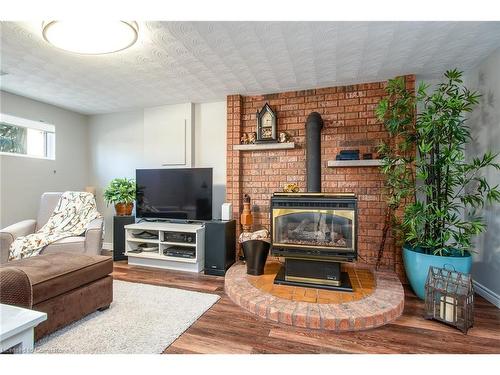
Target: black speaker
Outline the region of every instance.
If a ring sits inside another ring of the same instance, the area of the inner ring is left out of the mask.
[[[235,220],[229,221],[211,221],[205,223],[205,259],[204,274],[224,276],[227,270],[235,261],[235,246],[236,224]]]
[[[125,231],[124,226],[135,223],[135,216],[114,216],[113,219],[113,261],[122,260],[126,260],[128,257],[122,254],[125,252]]]

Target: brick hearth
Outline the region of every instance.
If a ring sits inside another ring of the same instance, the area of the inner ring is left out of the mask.
[[[360,286],[354,283],[354,293],[329,292],[340,295],[337,304],[330,301],[323,303],[316,298],[313,302],[309,302],[307,297],[290,298],[286,296],[280,297],[268,291],[268,283],[257,283],[256,279],[275,275],[278,268],[273,262],[268,262],[264,276],[251,276],[246,274],[246,265],[240,263],[232,266],[228,271],[225,278],[225,292],[233,302],[250,312],[264,319],[299,327],[317,329],[329,330],[338,332],[362,330],[378,327],[393,321],[402,314],[404,306],[404,290],[397,276],[392,273],[374,272],[375,287],[369,288],[371,293],[364,293],[360,291]],[[307,289],[312,293],[321,293],[316,289]],[[285,289],[290,287],[284,286],[278,286],[278,288]]]
[[[386,82],[376,82],[348,86],[324,88],[256,96],[231,95],[227,97],[227,143],[227,200],[233,204],[234,217],[238,220],[241,212],[243,194],[248,193],[252,199],[255,229],[263,227],[269,228],[269,202],[271,194],[276,191],[281,191],[285,184],[295,182],[303,192],[306,187],[305,152],[305,123],[307,116],[315,110],[322,115],[325,125],[322,131],[322,191],[330,193],[339,192],[354,192],[358,198],[359,219],[358,243],[359,261],[371,265],[375,264],[382,233],[385,205],[382,188],[384,179],[377,167],[327,168],[327,160],[333,160],[341,149],[359,149],[361,154],[376,151],[378,144],[388,136],[382,125],[376,120],[374,110],[380,99],[384,97]],[[232,146],[239,144],[242,132],[256,132],[256,111],[261,109],[267,101],[277,114],[278,120],[278,132],[285,131],[292,135],[297,148],[288,150],[240,151],[234,150]],[[404,279],[400,247],[394,245],[392,237],[389,237],[382,264],[385,269],[394,269]],[[408,88],[414,90],[415,76],[409,75],[404,77]]]
[[[347,271],[354,290],[348,293],[339,291],[304,287],[274,284],[274,279],[281,266],[280,262],[267,262],[265,272],[262,276],[247,276],[248,281],[257,288],[279,298],[303,302],[326,303],[337,303],[350,302],[360,300],[368,296],[374,292],[375,288],[375,282],[373,272],[367,268],[355,267],[344,265],[343,271]]]

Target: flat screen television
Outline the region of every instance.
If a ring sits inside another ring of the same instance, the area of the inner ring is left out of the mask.
[[[141,218],[171,219],[184,220],[212,220],[212,187],[213,173],[212,168],[183,168],[181,169],[136,169],[136,178],[137,191],[136,198],[136,217]]]

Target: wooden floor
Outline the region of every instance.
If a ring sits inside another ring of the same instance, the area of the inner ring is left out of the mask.
[[[219,277],[131,266],[124,261],[115,262],[113,277],[119,280],[144,283],[217,294],[222,298],[164,351],[168,353],[354,353],[500,353],[500,309],[478,296],[475,303],[475,325],[466,336],[459,331],[436,322],[423,319],[423,304],[410,290],[406,289],[405,308],[403,316],[393,323],[373,330],[335,334],[331,333],[285,326],[263,320],[245,311],[233,303],[224,293],[224,279]]]

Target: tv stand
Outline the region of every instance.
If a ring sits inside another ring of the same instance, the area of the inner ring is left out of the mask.
[[[202,224],[205,222],[203,221],[194,220],[180,219],[173,219],[153,218],[140,218],[139,223],[143,222],[156,223],[162,223],[183,224]]]
[[[204,268],[205,230],[204,225],[200,223],[162,222],[153,222],[146,221],[125,226],[125,255],[128,256],[128,263],[132,265],[151,267],[193,272],[201,272]],[[166,234],[171,232],[180,233],[186,240],[181,239],[174,241],[165,241]]]
[[[151,218],[143,218],[139,219],[138,223],[146,222],[151,223],[171,223],[172,221],[171,219],[167,219]]]

